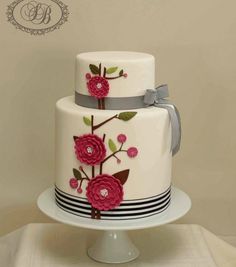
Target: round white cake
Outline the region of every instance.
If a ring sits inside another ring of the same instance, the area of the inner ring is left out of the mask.
[[[65,211],[76,215],[93,219],[121,220],[126,219],[138,219],[165,211],[170,203],[170,197],[173,131],[168,106],[160,105],[149,104],[145,102],[147,92],[155,94],[155,61],[153,56],[144,53],[128,52],[93,52],[80,54],[76,57],[75,96],[71,96],[60,99],[56,105],[56,155],[55,192],[57,205]]]

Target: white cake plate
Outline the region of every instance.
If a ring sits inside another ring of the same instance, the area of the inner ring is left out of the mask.
[[[111,263],[123,263],[131,261],[137,258],[139,254],[138,250],[129,238],[125,230],[132,230],[143,229],[163,225],[174,221],[185,215],[189,210],[191,206],[191,201],[187,194],[175,187],[172,187],[171,192],[171,203],[167,210],[159,214],[140,219],[132,220],[115,221],[107,220],[99,220],[87,218],[83,218],[66,212],[58,207],[55,202],[55,197],[54,188],[50,188],[44,191],[39,197],[37,203],[40,210],[54,220],[70,225],[89,229],[104,230],[100,238],[98,238],[94,245],[88,249],[88,253],[89,257],[98,262]]]

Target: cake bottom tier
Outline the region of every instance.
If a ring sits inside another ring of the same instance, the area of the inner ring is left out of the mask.
[[[165,191],[158,195],[146,198],[131,200],[125,200],[115,209],[107,211],[100,211],[100,219],[107,220],[122,220],[139,219],[158,214],[166,210],[170,204],[171,196],[171,186]],[[92,218],[92,208],[90,204],[86,198],[77,197],[64,192],[55,186],[55,198],[57,206],[66,212],[82,217],[88,218]]]

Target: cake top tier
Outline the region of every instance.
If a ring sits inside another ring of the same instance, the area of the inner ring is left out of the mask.
[[[155,60],[153,56],[149,54],[136,52],[108,51],[102,51],[100,52],[90,52],[77,55],[76,60],[75,89],[78,94],[83,95],[91,96],[97,99],[119,97],[130,97],[144,95],[147,88],[148,89],[154,89],[155,85]]]

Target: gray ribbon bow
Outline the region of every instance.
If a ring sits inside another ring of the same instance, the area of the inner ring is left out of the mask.
[[[181,125],[180,116],[177,108],[172,104],[168,102],[165,98],[169,96],[168,87],[167,85],[163,85],[159,86],[155,89],[147,89],[144,98],[144,103],[147,105],[153,105],[153,106],[166,109],[168,112],[171,124],[172,134],[171,144],[172,156],[173,156],[178,152],[180,148],[181,136]]]

